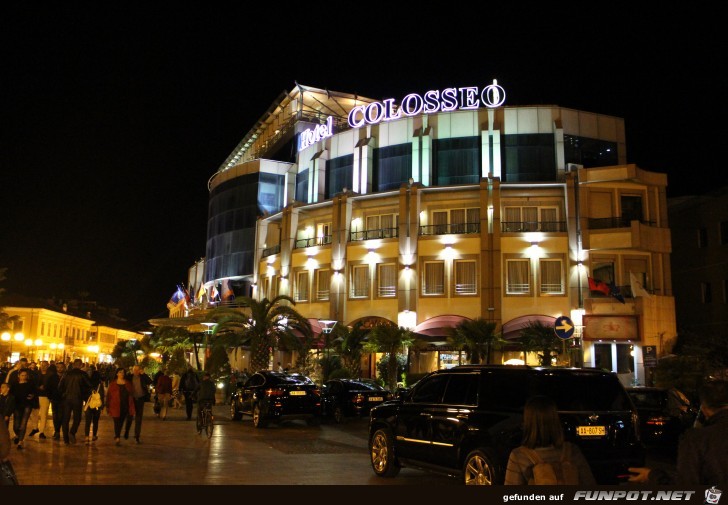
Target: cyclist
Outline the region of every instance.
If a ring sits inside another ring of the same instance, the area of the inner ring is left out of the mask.
[[[211,376],[209,372],[205,372],[203,376],[203,380],[199,383],[195,391],[198,403],[198,413],[197,417],[198,421],[198,426],[200,426],[203,410],[206,408],[210,409],[215,403],[215,396],[216,388],[214,383],[211,379]]]

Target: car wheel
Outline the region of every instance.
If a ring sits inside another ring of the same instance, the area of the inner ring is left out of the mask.
[[[395,477],[399,472],[401,468],[394,455],[393,444],[393,436],[389,430],[383,428],[377,430],[372,436],[369,443],[371,462],[375,474],[381,477]]]
[[[463,467],[463,476],[465,485],[495,485],[497,477],[497,468],[495,464],[495,460],[483,450],[477,449],[470,452],[466,458]]]
[[[231,403],[230,412],[230,416],[232,421],[240,420],[242,417],[242,413],[237,410],[237,408],[235,400],[234,399]]]
[[[259,428],[265,428],[267,425],[267,423],[263,417],[259,406],[255,405],[253,409],[253,423],[254,427]]]
[[[333,416],[336,423],[343,423],[345,420],[345,418],[343,410],[341,407],[337,406],[334,410]]]

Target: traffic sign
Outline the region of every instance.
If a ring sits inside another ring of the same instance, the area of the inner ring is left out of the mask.
[[[556,319],[554,323],[554,331],[556,335],[560,338],[565,340],[571,338],[574,332],[574,325],[572,321],[569,317],[565,316],[561,316]]]

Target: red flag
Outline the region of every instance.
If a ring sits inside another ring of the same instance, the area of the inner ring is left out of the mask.
[[[611,291],[610,286],[602,281],[597,279],[593,279],[592,277],[588,277],[589,287],[590,291],[594,291],[601,292],[607,296],[611,295]]]

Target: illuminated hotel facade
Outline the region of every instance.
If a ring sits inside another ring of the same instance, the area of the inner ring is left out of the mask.
[[[282,293],[296,299],[296,309],[313,321],[326,320],[348,325],[382,319],[413,329],[428,346],[410,357],[410,372],[422,372],[453,365],[463,358],[446,343],[447,330],[464,319],[484,318],[497,324],[496,331],[512,341],[529,321],[551,325],[564,315],[575,324],[574,338],[566,340],[559,363],[607,368],[619,373],[625,383],[645,384],[645,371],[677,335],[670,269],[670,232],[667,220],[666,176],[627,164],[624,119],[556,106],[508,106],[505,90],[495,81],[480,86],[434,90],[381,101],[297,85],[292,92],[281,94],[210,179],[206,258],[190,269],[190,292],[227,282],[237,294],[270,299]],[[617,287],[622,298],[589,290],[589,277]],[[506,347],[495,361],[522,356],[514,347]],[[191,310],[205,310],[215,303],[203,302]]]

